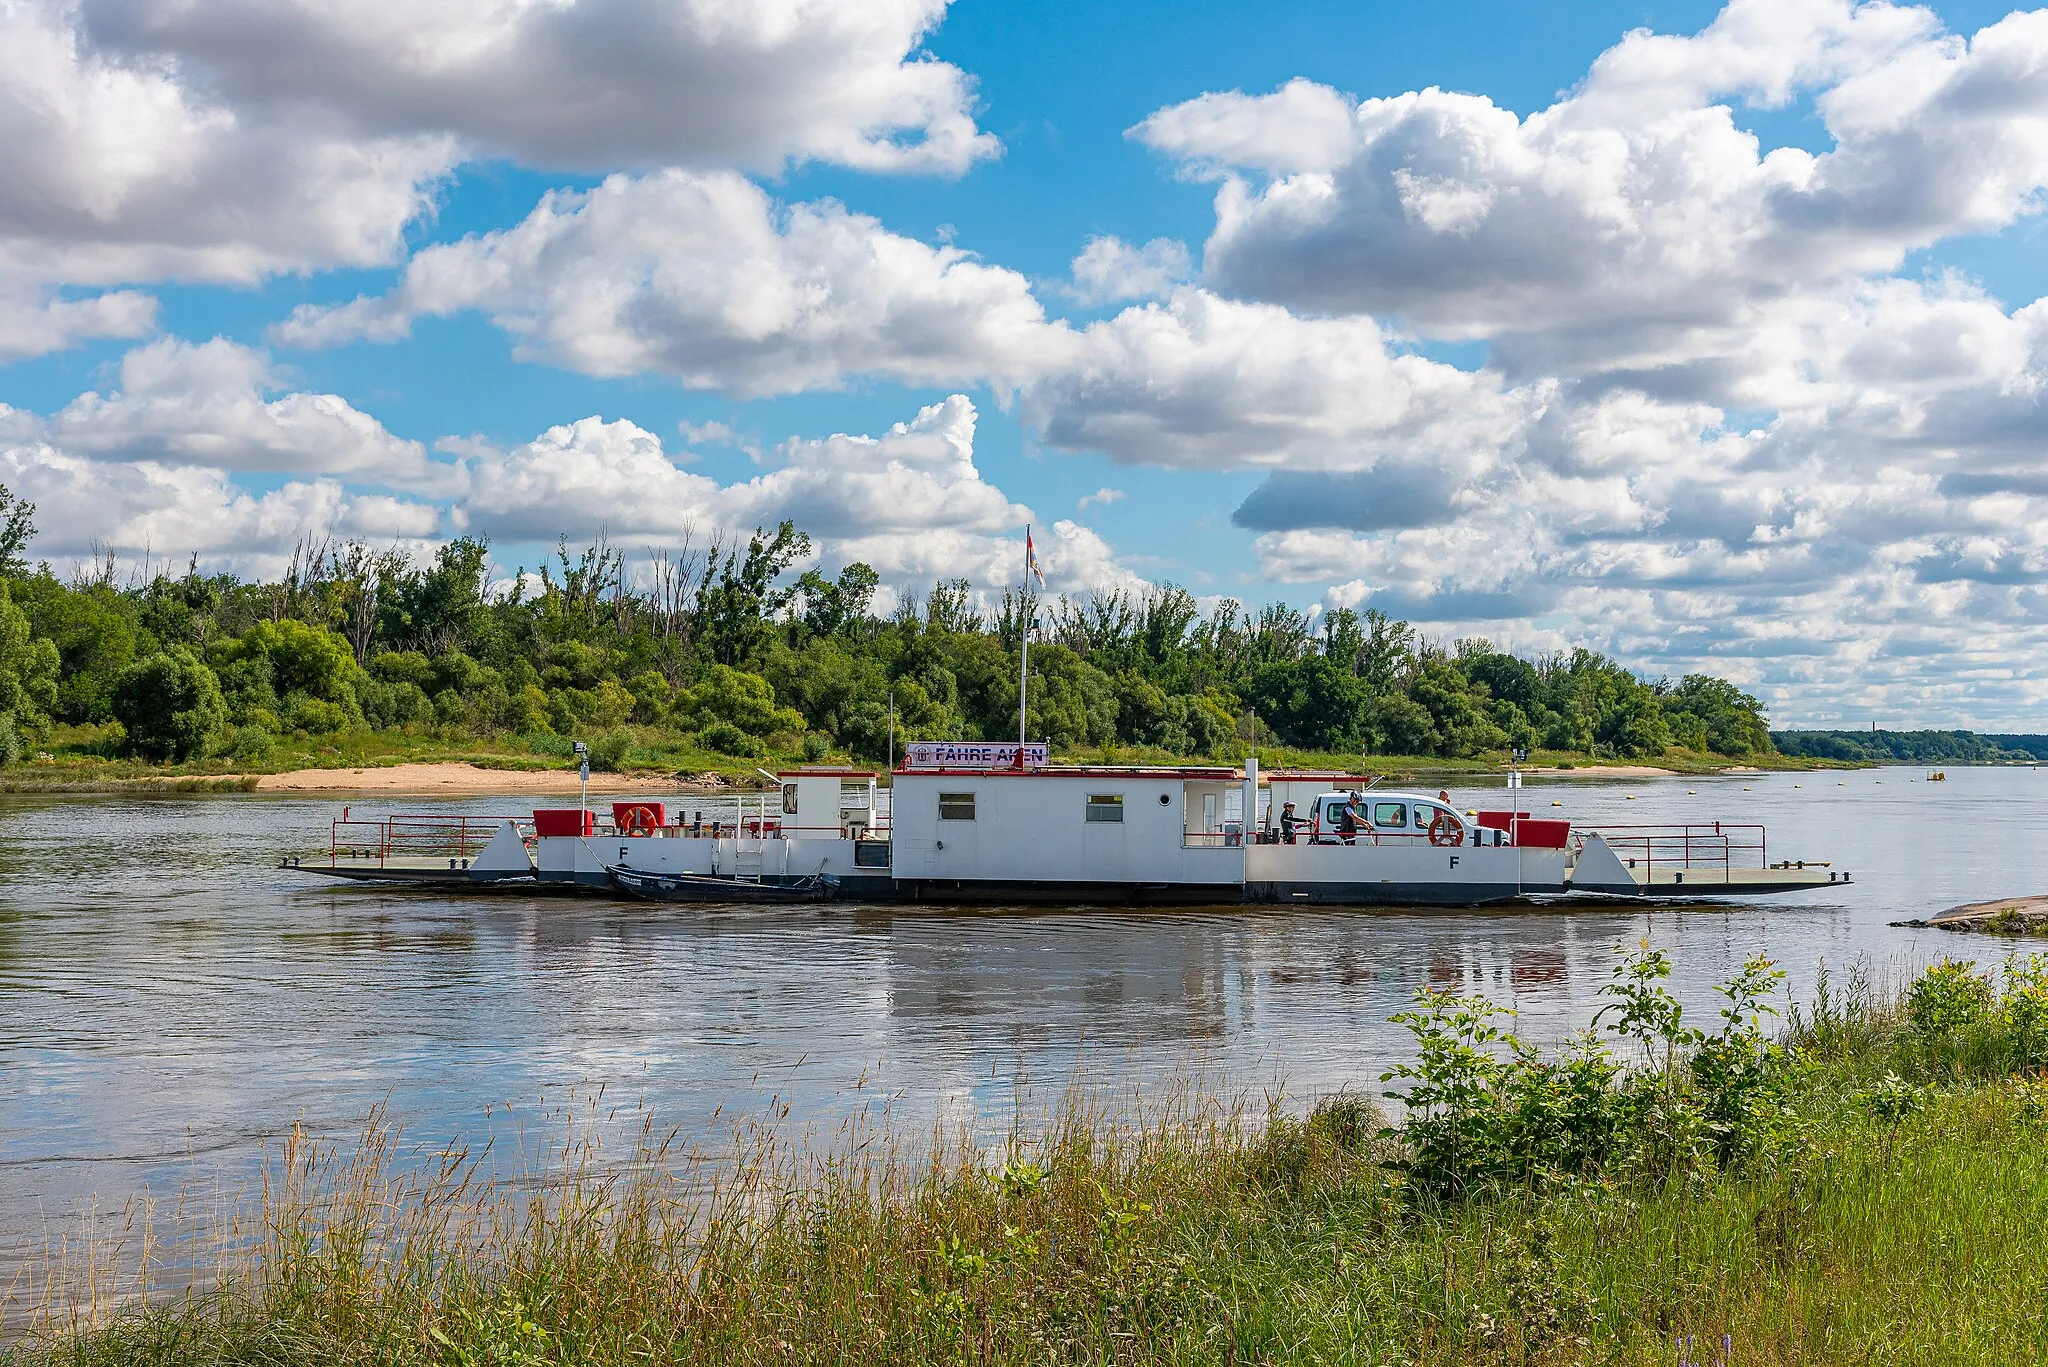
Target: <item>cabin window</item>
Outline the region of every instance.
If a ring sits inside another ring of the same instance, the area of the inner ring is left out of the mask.
[[[1124,821],[1123,808],[1123,796],[1119,794],[1090,794],[1087,799],[1084,818],[1087,823],[1109,823],[1120,824]]]
[[[781,797],[781,810],[786,815],[794,815],[798,814],[799,790],[795,783],[782,784]]]
[[[1390,829],[1403,827],[1406,823],[1406,812],[1404,804],[1393,802],[1380,802],[1373,805],[1371,821],[1377,827]]]
[[[938,815],[940,820],[963,821],[972,821],[976,819],[975,801],[977,796],[973,793],[942,793],[938,794]]]

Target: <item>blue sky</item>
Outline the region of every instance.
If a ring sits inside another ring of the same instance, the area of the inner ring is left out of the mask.
[[[176,12],[50,0],[0,22],[0,239],[0,478],[42,507],[40,551],[60,565],[97,547],[268,573],[308,533],[423,548],[459,529],[489,533],[505,570],[603,526],[629,548],[695,544],[783,514],[813,519],[822,561],[868,557],[902,590],[954,573],[998,590],[1025,516],[1037,523],[1056,588],[1076,592],[1177,581],[1206,596],[1385,608],[1444,638],[1483,634],[1527,651],[1590,643],[1649,673],[1712,669],[1758,691],[1780,722],[2029,725],[2042,700],[2048,546],[2038,486],[2048,354],[2040,201],[2048,182],[2048,18],[1975,3],[1920,10],[1848,3],[1054,6],[777,0],[730,24],[708,0],[586,0],[548,20],[467,0],[336,7],[200,0]]]

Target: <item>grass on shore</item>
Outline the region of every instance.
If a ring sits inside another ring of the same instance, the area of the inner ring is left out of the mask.
[[[461,762],[514,772],[573,768],[569,738],[560,736],[475,736],[456,728],[341,732],[329,735],[281,737],[261,755],[219,755],[175,765],[159,765],[119,755],[117,729],[111,726],[56,726],[25,763],[0,769],[0,793],[47,791],[240,791],[250,776],[305,769],[382,767],[404,763]],[[758,766],[771,768],[818,761],[856,763],[844,752],[806,758],[801,749],[766,749],[760,756],[733,756],[705,749],[690,738],[662,727],[614,727],[598,767],[651,777],[710,776],[754,783]],[[1421,756],[1371,756],[1298,750],[1262,744],[1257,748],[1261,766],[1409,777],[1475,777],[1505,773],[1505,754],[1457,758]],[[1773,770],[1867,767],[1773,754],[1735,759],[1674,749],[1658,758],[1634,761],[1684,774],[1713,774],[1741,765]],[[1131,764],[1242,763],[1242,753],[1194,762],[1163,750],[1126,746],[1060,748],[1054,763]],[[1530,759],[1539,768],[1562,771],[1614,762],[1575,752],[1538,751]]]
[[[1247,1117],[1189,1092],[1137,1123],[1116,1123],[1074,1105],[1035,1143],[1013,1142],[999,1159],[958,1145],[917,1162],[872,1133],[809,1157],[764,1142],[694,1186],[657,1142],[625,1164],[591,1165],[572,1154],[546,1191],[484,1184],[462,1154],[407,1167],[381,1125],[349,1159],[294,1145],[267,1182],[258,1243],[213,1288],[86,1320],[45,1313],[2,1359],[24,1367],[106,1364],[1087,1363],[2014,1363],[2048,1359],[2048,1269],[2036,1242],[2048,1205],[2048,1087],[2033,1071],[2048,1057],[2048,960],[2010,960],[2003,982],[1945,963],[1894,997],[1827,988],[1778,1044],[1759,1033],[1761,967],[1734,983],[1717,1033],[1688,1026],[1659,984],[1661,955],[1629,957],[1608,990],[1612,1044],[1661,1062],[1636,1069],[1589,1039],[1545,1057],[1494,1031],[1498,1011],[1477,998],[1425,997],[1406,1018],[1422,1047],[1406,1093],[1418,1109],[1391,1131],[1358,1095],[1328,1097],[1307,1117]]]

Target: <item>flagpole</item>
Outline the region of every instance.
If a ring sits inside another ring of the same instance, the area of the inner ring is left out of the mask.
[[[1028,686],[1028,641],[1032,615],[1029,588],[1031,565],[1031,526],[1027,523],[1027,538],[1024,576],[1020,585],[1020,598],[1023,611],[1020,623],[1020,692],[1019,715],[1019,765],[1022,763],[1022,751],[1026,741],[1026,697]]]

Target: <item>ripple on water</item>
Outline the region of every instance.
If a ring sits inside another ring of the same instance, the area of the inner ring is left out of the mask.
[[[1586,1021],[1616,945],[1648,935],[1674,952],[1682,995],[1705,1011],[1708,986],[1750,953],[1773,953],[1804,983],[1819,960],[1901,962],[1957,947],[1886,923],[1966,900],[2048,889],[2048,859],[2030,830],[2043,776],[2032,770],[1953,769],[1931,804],[1916,770],[1798,790],[1791,775],[1547,785],[1578,819],[1766,821],[1773,856],[1833,858],[1857,883],[1781,902],[1679,911],[1385,913],[1218,908],[1162,912],[850,907],[711,910],[513,896],[467,899],[323,886],[274,868],[275,851],[323,846],[336,804],[288,797],[0,798],[0,1055],[9,1101],[0,1111],[0,1229],[60,1226],[97,1194],[114,1204],[145,1185],[162,1192],[211,1173],[232,1181],[293,1121],[345,1136],[379,1103],[416,1135],[476,1141],[530,1124],[563,1096],[597,1094],[697,1137],[721,1134],[722,1117],[764,1113],[772,1097],[824,1132],[878,1098],[912,1121],[945,1107],[1002,1112],[1021,1088],[1046,1093],[1079,1076],[1113,1088],[1190,1076],[1310,1090],[1376,1082],[1404,1041],[1385,1021],[1422,984],[1483,990],[1520,1008],[1526,1030],[1553,1037]],[[408,803],[454,811],[503,812],[505,802]]]

